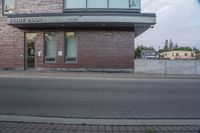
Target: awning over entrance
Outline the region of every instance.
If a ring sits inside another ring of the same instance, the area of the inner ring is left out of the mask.
[[[156,23],[156,18],[155,14],[131,13],[133,14],[113,14],[115,15],[109,14],[110,15],[105,14],[101,14],[95,15],[96,14],[89,15],[91,14],[82,15],[63,13],[59,13],[61,14],[20,14],[8,15],[7,22],[8,24],[18,28],[26,29],[30,29],[51,28],[71,28],[69,27],[78,28],[90,28],[95,27],[102,28],[100,27],[109,28],[130,28],[135,30],[136,36],[137,36],[148,29],[149,28]]]

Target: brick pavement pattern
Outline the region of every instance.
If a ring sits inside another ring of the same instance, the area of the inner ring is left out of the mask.
[[[0,133],[200,133],[200,124],[198,127],[197,125],[193,126],[181,125],[183,126],[143,126],[145,125],[137,126],[115,126],[109,125],[111,126],[105,125],[80,125],[58,124],[38,123],[34,123],[14,122],[7,122],[1,121],[0,124]]]

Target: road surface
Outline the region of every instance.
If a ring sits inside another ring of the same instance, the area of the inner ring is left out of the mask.
[[[180,80],[160,79],[87,79],[70,79],[36,78],[12,78],[0,78],[0,115],[16,115],[59,117],[76,118],[86,118],[129,119],[169,119],[200,119],[200,80],[188,80],[184,79]]]

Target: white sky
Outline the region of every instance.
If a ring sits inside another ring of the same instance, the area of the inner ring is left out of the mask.
[[[200,48],[200,0],[141,0],[142,2],[142,12],[145,13],[156,13],[157,17],[157,23],[153,29],[150,29],[142,34],[138,37],[136,39],[136,45],[154,46],[156,49],[163,48],[164,43],[165,39],[172,39],[175,44],[177,42],[179,46],[188,46]]]

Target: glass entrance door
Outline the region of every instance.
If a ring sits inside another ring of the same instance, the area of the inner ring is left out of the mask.
[[[35,68],[35,43],[36,33],[25,33],[25,69],[31,68]]]

